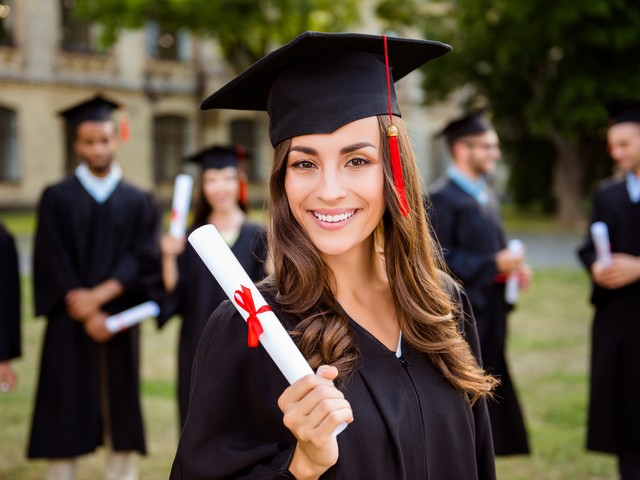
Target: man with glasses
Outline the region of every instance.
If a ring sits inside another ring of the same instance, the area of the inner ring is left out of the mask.
[[[445,260],[450,270],[464,286],[475,314],[480,337],[482,360],[486,370],[497,377],[501,383],[495,391],[495,400],[488,402],[496,455],[529,454],[529,448],[526,430],[514,387],[511,381],[505,357],[505,345],[507,330],[507,316],[512,306],[505,299],[505,283],[512,273],[520,280],[520,288],[526,288],[531,278],[531,271],[524,261],[523,251],[515,252],[507,247],[497,200],[487,184],[487,177],[493,174],[501,155],[498,135],[481,113],[473,112],[453,121],[442,131],[451,153],[452,162],[447,171],[429,190],[430,204],[427,200],[427,210],[432,225],[442,247]]]

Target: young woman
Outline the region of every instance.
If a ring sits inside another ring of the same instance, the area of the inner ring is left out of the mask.
[[[491,479],[495,477],[491,434],[485,402],[496,382],[478,366],[477,331],[465,294],[439,269],[440,259],[425,219],[419,177],[409,140],[400,119],[394,89],[386,75],[392,68],[394,81],[450,48],[437,42],[388,38],[389,67],[385,66],[387,38],[372,35],[306,33],[263,59],[206,100],[202,108],[241,108],[266,109],[270,117],[270,137],[275,150],[271,180],[269,246],[274,262],[274,273],[260,285],[266,299],[316,373],[289,385],[263,349],[246,347],[246,326],[230,301],[221,305],[208,321],[195,361],[190,413],[183,431],[171,474],[172,479],[258,478],[263,479]],[[336,436],[333,432],[344,422],[348,427]]]
[[[201,165],[200,189],[191,230],[206,224],[214,224],[252,280],[257,281],[265,277],[266,245],[266,228],[247,219],[245,212],[245,199],[241,198],[241,173],[238,166],[238,153],[235,148],[212,146],[187,159]],[[191,369],[196,349],[207,319],[220,303],[227,298],[223,291],[191,246],[186,244],[186,240],[166,234],[161,241],[163,264],[163,283],[169,295],[163,309],[164,318],[179,313],[183,319],[180,337],[178,373],[178,390],[181,425],[184,425],[188,409]]]

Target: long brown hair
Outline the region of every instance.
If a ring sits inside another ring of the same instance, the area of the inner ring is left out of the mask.
[[[463,313],[453,299],[451,289],[445,286],[444,263],[429,228],[423,205],[420,180],[409,138],[400,119],[393,117],[397,127],[407,199],[412,212],[405,218],[399,208],[388,154],[386,130],[389,123],[389,116],[379,116],[379,121],[384,170],[384,192],[387,207],[379,229],[383,236],[380,247],[384,252],[387,274],[404,339],[415,348],[426,353],[445,378],[456,388],[467,393],[473,401],[481,396],[490,394],[497,381],[482,370],[458,328],[456,319]],[[275,261],[273,278],[265,285],[271,288],[284,312],[299,320],[290,332],[304,355],[314,369],[324,363],[336,366],[340,373],[338,379],[344,381],[355,368],[358,358],[355,335],[344,313],[336,301],[331,289],[331,272],[325,265],[310,239],[296,221],[289,207],[284,185],[290,140],[285,140],[276,146],[270,182],[270,204],[271,220],[268,242],[272,257]]]

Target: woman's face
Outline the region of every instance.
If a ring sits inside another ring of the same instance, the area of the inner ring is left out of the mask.
[[[203,189],[204,195],[207,201],[214,211],[218,212],[222,212],[237,208],[238,204],[239,185],[238,172],[236,168],[230,166],[221,169],[209,168],[204,170],[202,175]]]
[[[327,255],[340,255],[362,246],[368,241],[368,247],[372,246],[372,233],[380,221],[386,207],[384,195],[384,178],[380,140],[380,132],[377,117],[370,117],[352,122],[329,134],[314,134],[294,137],[288,154],[285,181],[285,188],[290,208],[295,218],[321,253]]]

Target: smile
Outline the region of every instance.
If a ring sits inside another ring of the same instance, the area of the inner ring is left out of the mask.
[[[356,210],[336,215],[325,215],[315,212],[311,213],[319,220],[323,222],[331,223],[335,223],[344,221],[351,217],[355,214]]]

